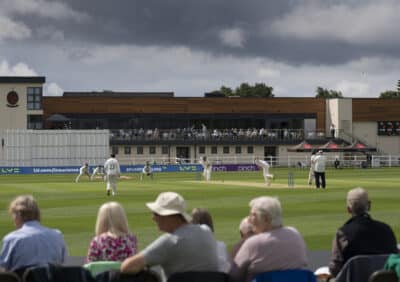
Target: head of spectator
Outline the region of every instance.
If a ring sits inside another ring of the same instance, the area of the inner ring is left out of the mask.
[[[205,225],[209,227],[212,232],[214,232],[214,228],[213,221],[211,215],[208,211],[207,209],[201,208],[194,208],[192,211],[192,220],[191,222],[195,224]]]
[[[137,253],[137,241],[136,236],[131,233],[129,229],[127,217],[124,208],[117,202],[107,202],[100,207],[98,211],[95,229],[95,236],[90,243],[86,259],[86,262],[101,261],[121,261]]]
[[[282,227],[282,221],[281,214],[282,216],[281,206],[279,200],[276,198],[265,196],[252,199],[249,205],[251,209],[250,213],[249,220],[252,224],[254,233],[260,233],[264,232],[281,227]]]
[[[17,197],[9,204],[9,212],[13,220],[16,227],[19,228],[26,222],[31,221],[40,221],[40,211],[36,201],[32,195],[22,195]]]
[[[156,223],[161,231],[171,233],[182,225],[189,223],[191,221],[191,217],[186,211],[186,203],[183,197],[177,193],[173,192],[164,192],[160,193],[155,202],[146,203],[146,205],[153,213],[153,219]]]
[[[348,212],[354,216],[356,216],[364,214],[368,212],[370,208],[371,203],[369,199],[368,194],[366,190],[360,187],[358,187],[349,191],[347,195],[347,208]]]
[[[253,228],[253,227],[249,220],[249,216],[243,218],[239,226],[239,232],[242,239],[245,239],[253,235],[254,235]]]
[[[127,217],[125,211],[121,205],[117,202],[107,202],[100,207],[98,211],[95,230],[96,237],[104,233],[108,232],[116,236],[120,236],[129,232],[129,229]]]

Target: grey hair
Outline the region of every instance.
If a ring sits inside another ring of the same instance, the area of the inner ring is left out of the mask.
[[[353,215],[360,215],[365,213],[369,211],[370,205],[370,201],[368,195],[368,193],[364,188],[360,187],[356,187],[348,192],[347,197],[347,207],[352,210],[351,211]]]
[[[280,202],[278,198],[271,197],[265,196],[261,196],[263,197],[254,198],[254,199],[250,201],[249,206],[254,210],[256,214],[259,219],[267,220],[271,220],[271,225],[274,227],[278,227],[282,226],[283,222],[282,221],[282,211]]]

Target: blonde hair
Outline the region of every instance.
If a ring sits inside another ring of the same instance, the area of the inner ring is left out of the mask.
[[[129,233],[129,229],[127,217],[124,208],[117,202],[107,202],[100,207],[98,211],[96,223],[95,232],[96,236],[108,232],[114,235],[119,236]]]
[[[23,222],[34,220],[40,221],[40,211],[36,201],[32,195],[20,195],[22,196],[18,196],[10,203],[8,212],[13,216],[16,216],[20,218]]]

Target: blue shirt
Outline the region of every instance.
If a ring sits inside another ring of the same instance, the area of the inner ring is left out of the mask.
[[[47,228],[43,226],[37,221],[29,221],[24,223],[22,227],[6,235],[3,239],[2,247],[0,255],[0,266],[11,271],[28,266],[36,266],[45,265],[49,263],[55,263],[60,264],[64,262],[67,255],[67,252],[62,233],[59,230]]]

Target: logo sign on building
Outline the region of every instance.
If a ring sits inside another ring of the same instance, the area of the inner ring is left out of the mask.
[[[18,107],[18,103],[19,99],[18,93],[15,91],[10,91],[7,95],[7,107]]]

